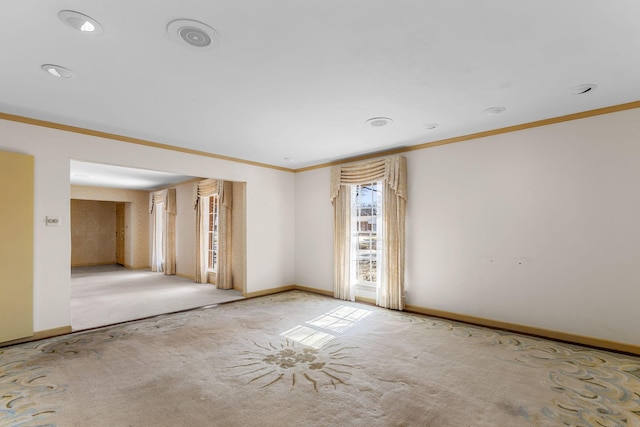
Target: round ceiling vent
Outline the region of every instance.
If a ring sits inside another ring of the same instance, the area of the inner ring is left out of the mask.
[[[218,32],[211,27],[201,22],[187,19],[177,19],[169,23],[167,27],[167,31],[170,36],[180,43],[194,49],[201,50],[208,50],[216,48],[220,42],[220,36]]]

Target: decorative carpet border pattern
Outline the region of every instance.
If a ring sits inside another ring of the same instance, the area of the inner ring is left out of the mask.
[[[413,314],[397,312],[361,304],[341,301],[300,291],[290,292],[169,315],[0,349],[0,426],[224,425],[229,426],[276,425],[449,426],[640,426],[640,358]]]

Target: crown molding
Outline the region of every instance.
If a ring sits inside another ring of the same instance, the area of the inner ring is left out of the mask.
[[[307,167],[295,169],[296,173],[317,169],[383,156],[402,153],[466,141],[539,127],[591,117],[633,109],[640,108],[640,100],[628,103],[581,112],[563,116],[531,122],[497,129],[486,131],[425,143],[357,156],[347,158],[335,161]]]
[[[633,109],[640,108],[640,101],[633,102],[606,107],[512,126],[429,142],[361,155],[301,168],[293,169],[221,155],[213,153],[181,147],[89,129],[15,115],[0,112],[0,119],[65,131],[156,148],[223,160],[260,167],[295,173],[304,172],[367,159],[419,150],[503,134],[544,126],[618,112]]]
[[[226,156],[203,151],[185,148],[131,137],[99,131],[68,125],[21,116],[0,112],[0,119],[53,129],[96,137],[103,138],[140,145],[161,149],[168,150],[223,160],[255,166],[289,172],[293,172],[296,170],[288,168]]]

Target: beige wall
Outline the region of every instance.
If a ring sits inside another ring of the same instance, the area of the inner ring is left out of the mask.
[[[176,274],[191,279],[195,279],[195,263],[196,245],[195,241],[196,233],[196,213],[193,207],[193,189],[194,181],[188,181],[188,182],[174,186],[176,190],[176,203],[177,207],[176,222]]]
[[[33,244],[34,198],[34,157],[14,152],[4,152],[0,149],[0,190],[3,200],[0,210],[0,270],[2,274],[0,281],[0,342],[12,340],[33,335],[33,272],[34,248]]]
[[[83,198],[70,193],[78,191],[70,186],[70,159],[175,173],[186,175],[246,182],[246,292],[253,293],[294,283],[294,199],[294,173],[190,153],[162,149],[101,137],[8,120],[0,114],[0,150],[16,151],[35,156],[34,191],[34,273],[33,316],[35,332],[67,327],[70,323],[70,260],[71,256],[70,199],[129,201],[118,198],[97,199],[85,194]],[[148,205],[146,201],[140,211],[145,222],[137,238],[128,240],[129,244],[135,241],[145,248],[140,264],[149,266]],[[46,216],[56,216],[61,219],[59,227],[47,227],[44,220]],[[148,200],[144,191],[143,199]]]
[[[246,184],[241,182],[233,182],[233,199],[232,222],[232,251],[233,279],[234,289],[245,292],[246,282]]]
[[[115,202],[86,200],[77,200],[71,199],[71,266],[108,264],[116,262],[116,239]]]
[[[640,346],[640,317],[637,310],[640,297],[640,220],[640,194],[635,188],[640,181],[640,108],[426,149],[407,152],[409,188],[407,204],[406,302],[415,306]],[[296,174],[296,284],[332,292],[333,274],[333,216],[328,190],[330,167]]]
[[[102,201],[125,202],[125,266],[132,268],[148,268],[150,264],[149,239],[149,196],[147,191],[117,189],[109,188],[71,185],[71,199]]]

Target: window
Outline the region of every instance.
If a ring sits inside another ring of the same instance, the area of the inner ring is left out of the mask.
[[[217,271],[218,253],[218,225],[219,199],[217,195],[208,196],[208,229],[207,234],[208,242],[207,246],[208,250],[207,257],[207,270],[212,271]]]
[[[353,301],[357,296],[374,299],[378,306],[400,310],[404,309],[405,231],[405,217],[407,190],[406,157],[397,155],[343,165],[332,166],[330,181],[330,197],[334,210],[334,294],[336,298]]]
[[[352,278],[359,287],[363,288],[376,289],[379,280],[378,271],[380,266],[382,242],[382,189],[382,183],[378,181],[374,183],[351,185],[351,258],[352,270],[355,274]]]
[[[197,182],[197,197],[194,201],[194,207],[196,211],[196,270],[195,281],[199,283],[211,283],[222,289],[228,289],[234,286],[231,273],[230,239],[231,225],[230,207],[232,198],[232,183],[213,179],[204,179]]]

